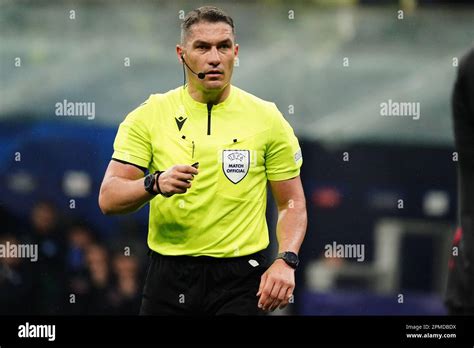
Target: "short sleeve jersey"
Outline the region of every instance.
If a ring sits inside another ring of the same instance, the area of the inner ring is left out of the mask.
[[[260,99],[232,85],[230,95],[221,103],[214,105],[197,102],[189,94],[187,88],[180,87],[163,94],[153,94],[141,105],[130,113],[120,125],[114,144],[114,152],[112,158],[146,168],[151,172],[168,169],[174,165],[199,163],[199,174],[195,176],[190,189],[184,194],[177,194],[168,198],[158,195],[150,201],[148,244],[151,249],[163,255],[179,255],[225,257],[245,256],[266,248],[269,242],[268,229],[265,215],[266,207],[267,182],[287,180],[299,175],[302,159],[301,149],[292,128],[274,104]]]

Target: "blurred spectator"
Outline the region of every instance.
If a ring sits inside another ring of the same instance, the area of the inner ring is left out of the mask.
[[[88,298],[88,314],[94,314],[98,315],[105,314],[111,314],[111,309],[108,300],[108,296],[111,289],[111,275],[109,261],[109,254],[105,247],[98,244],[95,244],[87,248],[86,255],[86,260],[90,278],[91,286]]]
[[[4,221],[5,229],[1,231],[0,244],[33,244],[38,246],[38,258],[35,263],[25,258],[0,258],[0,314],[44,314],[100,315],[104,314],[131,315],[138,314],[141,299],[139,278],[141,274],[140,251],[133,246],[140,244],[138,226],[134,230],[136,234],[119,235],[120,242],[111,243],[123,250],[110,259],[108,250],[99,240],[98,236],[93,229],[81,220],[70,223],[67,229],[63,226],[61,213],[50,201],[37,201],[32,210],[24,241],[12,233],[22,234],[19,222],[4,209],[0,209],[0,215]],[[125,256],[123,249],[125,244],[137,256]],[[136,226],[136,222],[129,220],[129,226]]]
[[[28,259],[17,257],[0,257],[0,314],[29,314],[32,304],[32,294],[31,269],[30,260]],[[6,235],[1,237],[0,238],[0,244],[5,245],[9,242],[11,244],[19,244],[18,240],[13,235]]]
[[[70,314],[87,314],[87,309],[88,297],[91,290],[91,286],[88,269],[87,267],[86,256],[87,249],[95,243],[95,233],[85,224],[79,222],[71,225],[67,232],[68,246],[67,250],[66,263],[67,273],[69,277],[69,286],[70,308],[68,312]],[[70,298],[72,294],[74,297]]]
[[[136,315],[139,311],[141,300],[141,290],[139,282],[139,264],[138,259],[134,256],[129,256],[119,253],[114,256],[113,263],[113,268],[115,276],[115,286],[111,293],[110,300],[115,314],[132,315]]]
[[[84,224],[80,223],[75,223],[67,230],[68,245],[66,261],[68,270],[74,274],[77,273],[83,273],[86,269],[85,255],[87,248],[93,244],[95,240],[94,234],[91,229],[91,228]]]
[[[34,296],[34,306],[33,310],[35,314],[59,314],[63,312],[66,304],[65,289],[65,248],[64,239],[61,232],[59,213],[54,205],[50,202],[43,200],[36,203],[32,210],[30,222],[31,224],[29,231],[29,243],[38,245],[38,261],[34,264],[33,281],[35,291]]]

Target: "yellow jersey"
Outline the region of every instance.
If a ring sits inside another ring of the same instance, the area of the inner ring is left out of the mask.
[[[146,168],[151,172],[168,169],[174,165],[199,163],[199,174],[195,176],[190,189],[184,194],[177,194],[168,198],[158,195],[150,201],[148,244],[151,249],[163,255],[178,255],[224,257],[246,256],[266,248],[269,243],[268,229],[265,215],[266,209],[267,180],[278,181],[290,179],[299,175],[302,159],[301,149],[293,130],[274,104],[260,99],[232,85],[230,93],[224,102],[215,105],[200,103],[190,96],[187,88],[180,87],[163,94],[153,94],[141,105],[130,113],[120,125],[114,144],[114,152],[112,158]]]

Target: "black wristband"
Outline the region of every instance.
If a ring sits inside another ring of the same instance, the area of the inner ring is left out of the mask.
[[[160,188],[159,183],[159,176],[165,171],[157,171],[154,173],[155,177],[155,181],[157,189],[157,194],[163,195],[164,196]]]

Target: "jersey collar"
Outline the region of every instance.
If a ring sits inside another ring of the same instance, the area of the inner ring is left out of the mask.
[[[192,108],[202,110],[206,110],[207,112],[207,105],[208,104],[199,102],[192,98],[189,93],[188,88],[182,88],[181,91],[185,105]],[[213,110],[216,110],[222,108],[231,104],[234,98],[235,94],[235,90],[234,86],[231,85],[230,90],[230,92],[227,98],[222,102],[213,106]]]

